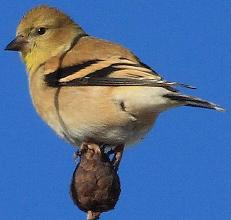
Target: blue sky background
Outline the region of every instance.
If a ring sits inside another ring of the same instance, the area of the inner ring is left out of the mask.
[[[181,107],[162,114],[152,131],[148,135],[145,140],[126,151],[120,169],[120,174],[122,185],[122,191],[120,199],[114,211],[103,214],[101,219],[120,219],[187,220],[231,220],[231,121],[230,113],[231,89],[230,85],[231,77],[231,2],[223,0],[203,0],[199,1],[185,0],[155,0],[151,1],[131,0],[116,1],[108,0],[95,1],[91,0],[67,1],[40,1],[34,0],[14,1],[1,0],[0,14],[1,34],[0,49],[1,70],[0,79],[1,83],[0,92],[1,96],[0,115],[1,126],[0,167],[0,218],[6,220],[34,220],[49,219],[64,220],[85,219],[85,215],[74,206],[69,196],[69,184],[75,165],[72,157],[74,149],[56,136],[38,116],[32,106],[28,90],[27,76],[18,54],[2,51],[7,43],[14,37],[17,24],[24,13],[31,8],[39,4],[44,3],[60,8],[67,13],[83,27],[88,33],[98,37],[118,42],[129,48],[139,56],[143,62],[149,65],[159,72],[167,79],[191,84],[197,86],[197,90],[188,92],[218,103],[226,107],[230,111],[223,113],[201,109]]]

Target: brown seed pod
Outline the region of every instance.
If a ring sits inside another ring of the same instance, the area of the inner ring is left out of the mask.
[[[75,170],[73,176],[71,186],[71,195],[74,202],[81,210],[89,213],[89,211],[94,213],[99,216],[100,213],[108,211],[114,208],[119,198],[120,192],[120,182],[119,177],[116,172],[112,163],[109,158],[98,145],[94,144],[86,144],[81,147],[80,161]]]

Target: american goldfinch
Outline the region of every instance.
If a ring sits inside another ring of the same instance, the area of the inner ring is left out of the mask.
[[[90,143],[103,144],[111,146],[122,146],[130,144],[142,139],[152,126],[160,113],[173,107],[182,106],[189,106],[205,108],[223,111],[223,108],[215,104],[199,98],[182,94],[174,87],[191,87],[187,85],[175,82],[168,82],[152,69],[140,61],[132,52],[118,44],[110,42],[90,36],[77,24],[65,14],[57,9],[43,5],[34,8],[25,15],[18,26],[15,39],[7,45],[6,50],[19,51],[28,73],[30,93],[36,110],[41,117],[57,134],[77,147],[82,143]]]

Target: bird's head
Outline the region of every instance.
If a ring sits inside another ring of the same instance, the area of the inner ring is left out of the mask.
[[[17,28],[16,34],[16,38],[7,45],[6,50],[18,51],[21,53],[23,61],[26,65],[28,72],[35,70],[38,66],[45,62],[50,58],[54,56],[60,55],[66,52],[71,46],[75,38],[85,33],[74,21],[66,15],[55,8],[50,7],[42,5],[34,8],[27,13],[22,19],[19,24]]]

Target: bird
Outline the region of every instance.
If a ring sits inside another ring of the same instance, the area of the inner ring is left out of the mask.
[[[172,108],[180,106],[187,106],[211,109],[218,111],[225,111],[221,106],[203,99],[183,94],[179,91],[180,87],[194,89],[190,85],[166,80],[149,66],[145,64],[131,51],[119,44],[94,37],[86,33],[79,24],[75,23],[68,15],[56,8],[45,5],[38,5],[25,14],[17,27],[16,38],[7,45],[5,50],[18,51],[26,67],[29,83],[29,87],[34,107],[43,120],[60,136],[76,147],[84,143],[95,143],[101,145],[113,146],[121,153],[124,147],[135,143],[144,138],[153,126],[160,113]]]

